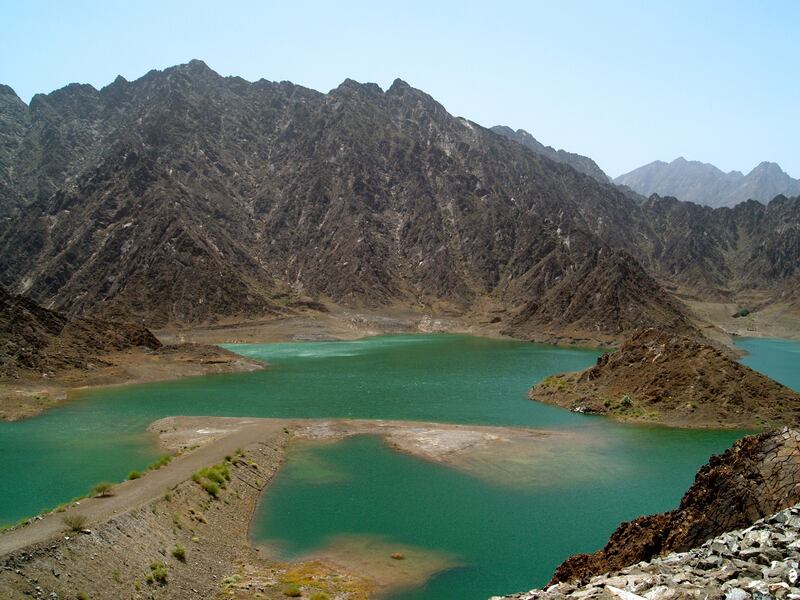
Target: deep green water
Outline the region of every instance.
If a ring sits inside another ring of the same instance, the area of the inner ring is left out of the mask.
[[[598,352],[456,335],[382,336],[358,341],[234,346],[235,351],[270,362],[271,368],[262,372],[211,376],[164,383],[109,388],[82,393],[75,401],[27,421],[0,425],[0,455],[6,475],[0,482],[0,522],[11,522],[82,493],[99,480],[121,480],[132,469],[145,467],[157,454],[144,429],[152,420],[169,415],[380,418],[532,426],[568,430],[598,442],[555,457],[522,486],[493,485],[469,475],[389,451],[376,439],[362,438],[320,448],[294,451],[262,504],[253,535],[260,541],[279,541],[287,555],[297,555],[324,546],[336,533],[381,535],[389,543],[404,543],[455,554],[463,566],[435,576],[424,589],[413,590],[396,598],[484,598],[490,594],[521,589],[543,581],[561,559],[573,552],[597,548],[621,520],[674,506],[707,456],[728,447],[736,433],[625,426],[528,401],[524,395],[531,385],[548,374],[584,368],[593,362]],[[307,473],[321,470],[338,476],[310,478]],[[754,361],[762,349],[757,345],[747,347]]]

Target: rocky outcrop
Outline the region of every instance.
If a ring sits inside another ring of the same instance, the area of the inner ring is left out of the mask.
[[[161,343],[148,329],[142,326],[84,318],[74,318],[42,307],[22,296],[13,296],[0,287],[0,378],[14,378],[30,374],[37,376],[64,369],[86,369],[90,363],[104,353],[138,347],[156,349],[161,347]]]
[[[678,508],[666,513],[643,517],[619,526],[603,549],[593,554],[579,554],[568,559],[557,568],[551,583],[582,581],[672,552],[683,552],[702,545],[708,540],[725,532],[749,526],[755,521],[800,502],[800,434],[797,430],[786,429],[744,438],[724,453],[713,457],[698,473],[693,484],[682,499]]]
[[[724,172],[713,165],[696,161],[687,161],[682,156],[669,163],[657,160],[616,178],[615,183],[626,186],[645,196],[656,194],[663,196],[673,196],[683,200],[713,207],[732,206],[750,199],[765,203],[780,194],[788,196],[800,194],[800,180],[793,179],[781,169],[779,165],[769,162],[762,162],[746,175],[738,171]]]
[[[743,365],[698,336],[685,336],[654,329],[643,329],[625,341],[617,351],[599,357],[596,365],[582,372],[550,376],[532,388],[529,395],[536,400],[565,407],[577,412],[600,414],[623,420],[652,422],[691,427],[766,428],[800,424],[800,394]]]
[[[558,583],[543,589],[504,597],[505,599],[534,600],[740,600],[794,599],[800,598],[800,566],[800,505],[795,505],[756,522],[749,527],[728,532],[707,541],[698,547],[686,552],[677,552],[606,574],[594,576],[586,584]]]

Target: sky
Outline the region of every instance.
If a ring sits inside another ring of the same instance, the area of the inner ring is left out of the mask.
[[[36,93],[46,93],[75,81],[101,88],[120,74],[132,81],[154,68],[161,69],[198,57],[222,75],[236,75],[249,79],[286,80],[328,92],[346,78],[377,83],[385,90],[397,76],[432,95],[452,113],[486,126],[502,124],[527,130],[543,143],[590,156],[613,177],[654,160],[671,160],[679,156],[746,173],[764,159],[779,163],[792,177],[800,177],[800,0],[546,1],[369,2],[239,1],[46,1],[29,0],[0,4],[0,82],[11,86],[26,103]]]

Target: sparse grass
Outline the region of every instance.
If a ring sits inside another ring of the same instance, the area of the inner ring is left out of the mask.
[[[71,514],[63,516],[63,521],[68,528],[72,531],[76,532],[84,529],[87,523],[87,517],[82,514]]]
[[[302,592],[299,587],[295,584],[288,584],[283,587],[283,594],[288,597],[298,597],[302,596]]]
[[[185,547],[179,543],[175,545],[172,551],[172,555],[178,560],[182,562],[186,562],[186,555],[187,553]]]
[[[173,457],[170,455],[162,455],[159,459],[148,466],[147,470],[157,470],[169,464]]]
[[[176,528],[181,529],[183,528],[181,517],[179,513],[175,512],[174,514],[173,512],[173,523]]]
[[[545,378],[540,385],[546,388],[553,389],[557,391],[566,391],[575,388],[575,383],[568,380],[565,376],[559,375],[553,375]]]
[[[122,582],[122,578],[121,573],[118,569],[115,569],[112,573],[112,577],[115,582],[120,583]]]
[[[127,479],[130,480],[134,480],[138,479],[142,477],[142,473],[138,470],[134,470],[129,473]]]
[[[102,482],[95,485],[92,489],[91,495],[98,497],[108,497],[113,495],[113,484],[109,482]]]

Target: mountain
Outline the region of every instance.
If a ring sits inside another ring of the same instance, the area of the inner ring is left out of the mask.
[[[108,352],[138,347],[157,349],[162,345],[150,331],[141,326],[82,318],[72,318],[39,306],[25,297],[11,295],[0,286],[0,338],[3,344],[0,350],[0,378],[15,378],[28,372],[39,378],[43,372],[50,373],[63,369],[85,369],[90,362],[97,361],[98,356]]]
[[[608,183],[610,179],[591,158],[566,151],[562,149],[557,150],[552,147],[543,145],[529,133],[522,129],[515,130],[506,126],[495,126],[490,129],[496,133],[514,141],[537,153],[542,155],[554,161],[566,164],[578,171],[588,175],[602,183]]]
[[[765,203],[779,195],[800,195],[800,180],[791,178],[776,163],[762,162],[745,176],[739,170],[725,173],[713,165],[696,161],[687,161],[681,156],[670,163],[655,161],[616,178],[614,182],[632,189],[637,192],[646,196],[653,194],[676,197],[683,200],[713,207],[732,206],[750,199]]]
[[[559,405],[577,412],[607,415],[621,420],[651,422],[683,427],[728,427],[740,429],[753,429],[784,426],[797,426],[800,421],[800,395],[790,389],[747,367],[715,348],[702,338],[682,336],[653,329],[639,331],[624,342],[616,352],[599,357],[596,365],[582,372],[548,377],[530,390],[530,397],[543,402]]]
[[[16,200],[7,193],[0,204],[21,206],[0,225],[0,281],[39,302],[71,314],[143,319],[152,324],[208,322],[220,317],[290,313],[313,299],[351,306],[406,305],[469,313],[488,299],[500,306],[510,331],[536,337],[536,329],[570,326],[588,336],[614,336],[640,326],[689,327],[683,307],[671,299],[630,253],[637,248],[615,224],[626,218],[634,204],[621,192],[466,120],[453,117],[431,97],[398,79],[388,90],[347,80],[327,95],[292,84],[221,77],[199,60],[129,81],[120,78],[101,90],[77,84],[33,99],[27,111],[2,133],[13,140],[10,165]],[[550,299],[569,310],[553,310]],[[585,293],[586,280],[598,293]]]
[[[642,326],[687,332],[691,327],[686,308],[664,289],[686,289],[701,298],[727,301],[741,294],[762,293],[765,302],[790,298],[800,276],[800,198],[777,197],[766,206],[755,201],[717,210],[656,195],[645,201],[465,119],[453,117],[430,96],[397,79],[388,90],[348,80],[326,94],[288,83],[220,76],[199,60],[127,81],[120,77],[101,90],[77,84],[34,98],[27,107],[6,87],[3,96],[12,108],[0,123],[6,186],[0,185],[0,205],[7,209],[0,223],[0,283],[43,305],[70,314],[143,322],[156,326],[289,314],[325,303],[353,307],[401,306],[500,321],[498,329],[530,339],[619,340]]]

